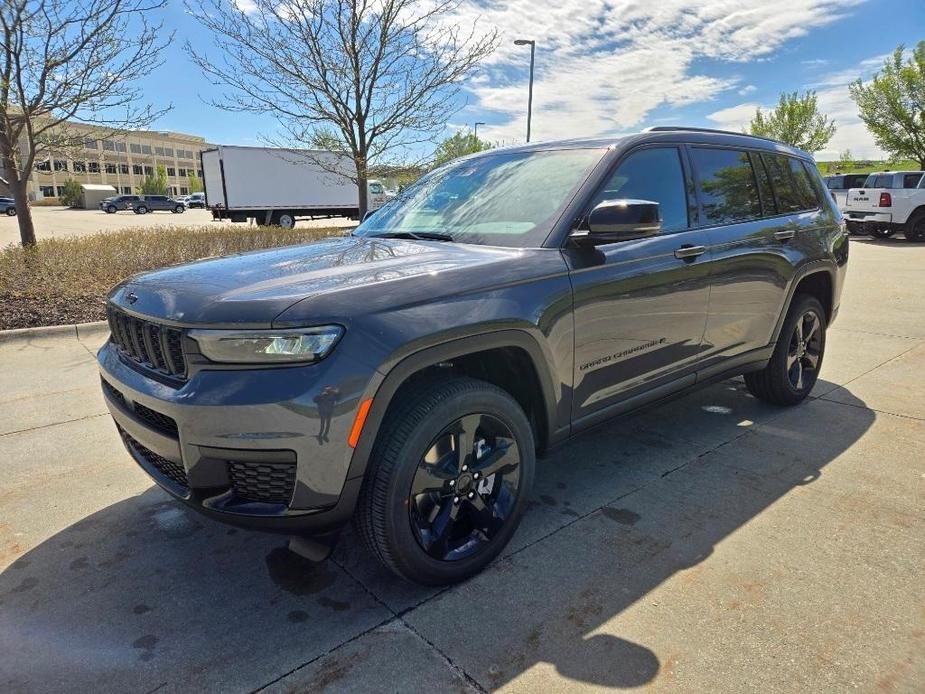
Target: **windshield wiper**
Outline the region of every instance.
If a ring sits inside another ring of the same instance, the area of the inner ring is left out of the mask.
[[[455,241],[452,235],[442,232],[420,231],[395,231],[393,232],[385,232],[377,234],[371,234],[366,238],[392,238],[422,240],[432,240],[452,242]]]

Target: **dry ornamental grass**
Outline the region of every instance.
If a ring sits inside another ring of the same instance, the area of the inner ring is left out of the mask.
[[[251,250],[299,244],[346,232],[344,228],[286,230],[273,227],[178,227],[131,229],[70,238],[40,240],[34,249],[25,249],[15,244],[0,251],[0,330],[5,329],[86,322],[104,319],[105,296],[114,285],[135,273],[210,257],[225,256]]]

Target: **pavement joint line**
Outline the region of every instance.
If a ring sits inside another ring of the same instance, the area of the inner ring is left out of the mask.
[[[42,429],[80,421],[104,416],[110,414],[107,410],[106,412],[99,413],[53,423],[29,427],[24,429],[0,433],[0,437],[10,436],[11,435],[25,433]]]
[[[280,675],[274,679],[254,689],[250,690],[249,694],[256,694],[279,682],[285,678],[314,663],[332,654],[341,648],[371,633],[377,629],[386,625],[395,620],[395,617],[390,616],[384,619],[365,630],[341,642],[328,650]]]
[[[880,414],[921,422],[925,422],[925,418],[886,410],[882,410],[865,405],[859,405],[852,403],[841,402],[841,401],[829,399],[823,396],[817,400],[828,403],[850,407],[857,409],[866,410]]]
[[[458,665],[438,647],[419,632],[401,616],[397,620],[402,623],[410,632],[416,636],[428,646],[439,656],[443,659],[446,665],[454,672],[461,677],[472,687],[481,694],[487,694],[489,690],[485,689],[477,680],[466,672],[465,669]]]
[[[828,330],[836,330],[844,332],[852,332],[878,336],[892,337],[902,339],[908,339],[922,341],[922,337],[879,332],[852,328],[848,328],[834,327],[830,326]]]
[[[892,357],[887,359],[855,377],[850,379],[844,383],[839,385],[839,387],[844,388],[851,383],[867,375],[885,365],[905,355],[918,347],[925,342],[919,341],[900,353]]]

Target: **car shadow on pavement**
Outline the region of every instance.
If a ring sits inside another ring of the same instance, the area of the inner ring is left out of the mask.
[[[599,630],[667,580],[709,558],[715,546],[791,491],[818,479],[826,465],[857,441],[873,423],[875,414],[858,401],[853,408],[813,399],[788,411],[763,405],[744,393],[741,385],[731,380],[665,406],[590,432],[540,461],[534,503],[507,554],[483,574],[462,585],[440,591],[406,585],[373,563],[349,532],[332,560],[314,565],[288,552],[282,537],[237,530],[186,510],[155,487],[90,515],[53,536],[19,558],[0,575],[0,688],[7,690],[147,691],[156,688],[252,691],[321,657],[332,658],[339,646],[397,617],[484,688],[495,689],[539,663],[551,663],[562,676],[601,686],[638,687],[658,677],[671,655]],[[414,680],[410,671],[403,682],[382,682],[383,689],[396,689]]]

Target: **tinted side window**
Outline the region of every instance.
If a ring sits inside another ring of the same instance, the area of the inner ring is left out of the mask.
[[[809,176],[799,161],[790,157],[772,154],[763,154],[762,157],[769,172],[778,203],[779,212],[784,213],[800,211],[817,208],[819,204],[813,189]]]
[[[865,175],[851,175],[846,177],[846,188],[860,188],[864,187],[867,176]]]
[[[639,199],[659,202],[663,231],[681,230],[688,226],[687,200],[684,175],[678,150],[674,147],[645,148],[635,152],[622,161],[604,188],[595,198],[592,207],[607,199]]]
[[[830,177],[826,178],[826,185],[828,189],[833,190],[843,190],[846,184],[844,178],[840,176]]]
[[[865,183],[865,187],[876,188],[893,188],[893,175],[870,175]]]
[[[707,224],[729,223],[761,217],[761,208],[755,176],[747,152],[727,149],[715,149],[695,147],[691,151],[694,167],[700,184],[704,217]]]
[[[920,181],[923,175],[918,173],[914,173],[912,174],[905,174],[903,177],[903,188],[908,189],[917,188]]]

